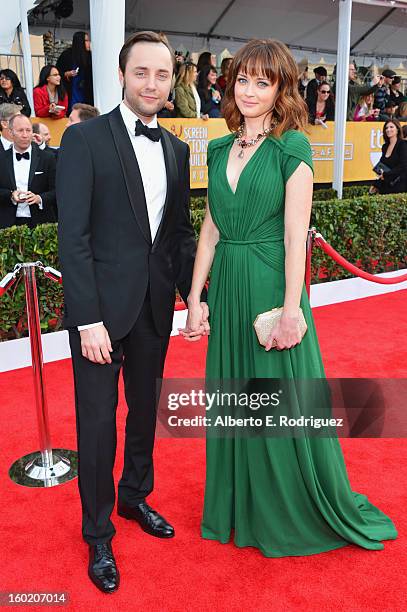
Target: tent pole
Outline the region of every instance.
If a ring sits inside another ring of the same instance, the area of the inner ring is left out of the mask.
[[[28,26],[27,9],[28,7],[27,0],[19,0],[20,4],[21,29],[22,35],[22,47],[24,62],[25,88],[27,97],[32,110],[32,116],[34,116],[33,87],[33,79],[32,62],[30,40]]]
[[[110,111],[121,102],[122,92],[118,77],[118,56],[124,41],[125,29],[125,0],[116,0],[112,2],[108,0],[89,0],[92,49],[92,64],[93,74],[94,104],[103,114]]]
[[[336,96],[335,119],[334,154],[333,188],[337,191],[338,198],[342,200],[344,167],[345,145],[347,110],[348,88],[348,70],[350,58],[350,42],[351,26],[352,0],[340,0],[339,5],[338,48],[337,59],[336,82],[335,92]]]

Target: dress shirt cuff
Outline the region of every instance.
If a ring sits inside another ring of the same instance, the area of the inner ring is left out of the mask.
[[[102,325],[103,325],[103,321],[101,321],[99,322],[90,324],[82,325],[77,327],[78,331],[80,331],[96,327]]]
[[[39,196],[40,200],[40,202],[38,204],[39,209],[42,210],[43,210],[43,202],[41,196]]]

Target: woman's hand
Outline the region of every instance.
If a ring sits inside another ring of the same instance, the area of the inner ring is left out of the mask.
[[[64,74],[65,79],[69,80],[77,75],[77,73],[76,69],[71,69],[73,70],[66,71]]]
[[[49,113],[52,114],[57,114],[58,112],[55,107],[56,105],[55,103],[51,103],[49,107]]]
[[[298,317],[289,317],[282,314],[280,321],[274,328],[270,335],[266,344],[265,349],[267,351],[274,347],[278,350],[288,349],[292,348],[300,343],[302,339],[299,326],[299,321]]]
[[[210,328],[208,320],[209,316],[209,308],[205,302],[193,304],[188,304],[188,315],[185,328],[179,328],[179,332],[187,341],[195,341],[200,340],[203,335],[210,335]]]

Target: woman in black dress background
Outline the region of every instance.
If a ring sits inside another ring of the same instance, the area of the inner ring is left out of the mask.
[[[63,85],[68,94],[69,103],[68,110],[68,115],[73,104],[79,102],[94,105],[93,90],[92,65],[89,35],[83,31],[79,31],[74,33],[72,41],[72,47],[64,50],[58,59],[56,65],[62,77]]]
[[[324,123],[327,121],[333,121],[335,116],[335,106],[334,101],[329,83],[326,81],[322,81],[317,87],[317,95],[315,100],[307,100],[307,103],[309,111],[309,122],[312,124]]]
[[[220,105],[222,97],[217,84],[217,69],[213,66],[206,66],[199,72],[197,89],[201,102],[201,113],[206,115],[210,118],[217,118],[221,117]]]
[[[7,103],[15,104],[22,107],[20,112],[30,118],[31,113],[31,108],[24,90],[21,86],[21,84],[15,72],[10,69],[0,69],[0,104]]]
[[[386,166],[389,170],[382,173],[380,177],[376,180],[369,193],[378,193],[383,194],[398,193],[407,191],[407,142],[404,140],[400,123],[396,119],[386,121],[383,127],[383,133],[384,143],[382,147],[382,154],[380,162]]]

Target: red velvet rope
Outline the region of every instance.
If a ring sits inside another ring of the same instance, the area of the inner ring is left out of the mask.
[[[366,280],[382,284],[395,284],[407,281],[407,274],[394,277],[380,277],[369,273],[353,265],[342,256],[330,245],[326,241],[321,234],[316,234],[314,242],[324,250],[331,258],[348,271]]]

